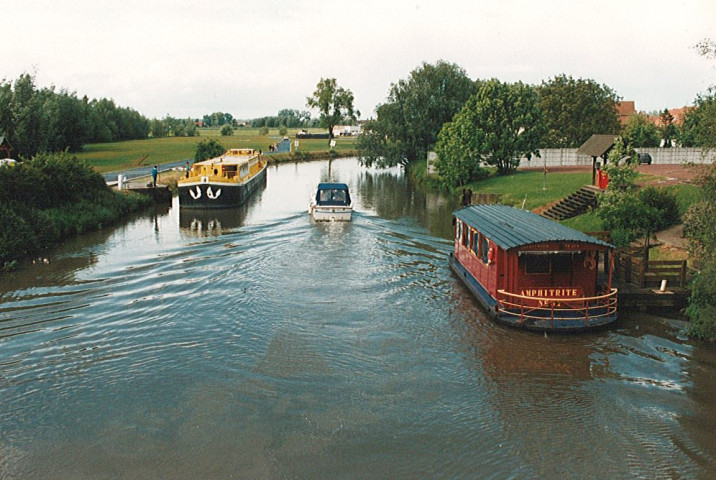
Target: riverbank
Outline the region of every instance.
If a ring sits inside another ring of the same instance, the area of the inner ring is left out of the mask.
[[[136,194],[114,192],[106,184],[103,177],[86,164],[67,154],[41,155],[12,167],[0,167],[0,223],[3,227],[0,231],[0,272],[14,269],[22,258],[36,255],[70,238],[87,232],[96,231],[123,220],[129,213],[139,211],[152,203],[147,197]]]

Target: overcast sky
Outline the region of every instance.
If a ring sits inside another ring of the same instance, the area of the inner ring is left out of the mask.
[[[21,73],[34,73],[38,87],[53,86],[93,98],[111,98],[120,106],[133,108],[148,117],[197,117],[221,110],[243,120],[277,113],[281,108],[307,110],[306,101],[321,78],[336,78],[339,85],[352,91],[362,118],[373,116],[375,107],[384,102],[391,86],[425,62],[444,60],[461,66],[472,79],[496,78],[502,81],[538,84],[562,73],[607,85],[625,100],[634,100],[638,110],[649,111],[688,105],[716,81],[716,61],[699,56],[693,45],[706,38],[716,39],[716,0],[349,0],[0,0],[0,79],[13,82]]]

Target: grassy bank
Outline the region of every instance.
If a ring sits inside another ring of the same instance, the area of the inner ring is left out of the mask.
[[[10,269],[24,256],[36,254],[73,236],[90,231],[99,230],[122,219],[130,212],[138,210],[149,204],[151,199],[142,196],[117,193],[108,188],[102,176],[85,163],[65,154],[38,156],[17,166],[0,168],[0,223],[3,227],[0,231],[0,269]]]
[[[314,155],[330,156],[332,151],[341,156],[346,156],[355,151],[355,137],[337,137],[335,147],[330,150],[327,139],[300,139],[297,151],[294,143],[297,130],[290,130],[285,134],[291,141],[291,147],[296,158],[289,158],[281,154],[268,153],[269,145],[277,143],[285,137],[276,130],[271,130],[264,136],[259,129],[237,128],[232,136],[221,136],[218,129],[199,129],[199,135],[192,137],[170,137],[111,143],[93,144],[85,145],[82,152],[77,154],[77,158],[92,166],[100,173],[124,170],[137,166],[146,165],[161,164],[179,160],[192,159],[198,143],[208,138],[212,138],[222,144],[226,149],[235,148],[252,148],[266,152],[266,157],[275,161],[289,160],[299,160]]]

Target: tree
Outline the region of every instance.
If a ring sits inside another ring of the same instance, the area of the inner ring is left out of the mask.
[[[711,86],[705,94],[699,94],[696,99],[694,108],[688,109],[684,117],[684,122],[681,128],[680,135],[680,143],[685,147],[704,147],[708,148],[716,146],[716,87]]]
[[[325,79],[321,78],[312,96],[307,98],[307,106],[310,108],[317,108],[320,113],[320,124],[328,129],[329,137],[329,145],[333,135],[333,127],[346,121],[356,121],[361,112],[354,111],[353,103],[354,99],[353,93],[349,90],[339,87],[335,78],[331,78]]]
[[[672,147],[672,142],[676,139],[677,133],[676,127],[673,122],[674,122],[674,117],[666,107],[660,115],[660,123],[661,125],[659,129],[663,140],[663,146],[667,148]]]
[[[689,251],[699,269],[689,285],[690,293],[689,305],[685,311],[691,322],[688,331],[691,336],[716,341],[716,164],[697,166],[697,175],[694,181],[701,189],[701,200],[690,207],[684,219],[684,232],[689,240]],[[694,138],[701,146],[713,148],[716,144],[716,102],[714,98],[714,88],[712,85],[707,96],[699,96],[696,103],[696,108],[687,112],[684,127],[689,126]],[[710,40],[705,40],[697,46],[701,55],[711,59],[716,59],[716,43]]]
[[[653,232],[679,222],[678,209],[675,197],[664,190],[651,187],[639,190],[635,182],[638,174],[634,167],[638,164],[636,153],[620,136],[609,153],[607,162],[603,168],[609,178],[609,184],[606,191],[599,196],[597,214],[602,220],[604,228],[611,231],[612,242],[619,246],[625,246],[635,239],[643,237],[645,252],[648,251],[649,239]]]
[[[698,272],[690,282],[690,301],[686,312],[692,322],[689,331],[692,336],[716,341],[716,164],[697,166],[697,175],[694,181],[701,188],[702,194],[702,199],[691,206],[684,217],[684,232],[689,240],[689,251],[698,268]]]
[[[660,141],[660,133],[656,126],[650,121],[646,115],[640,114],[636,114],[628,117],[627,121],[622,132],[622,136],[628,144],[637,147],[659,147]]]
[[[615,92],[605,85],[601,85],[592,80],[576,79],[562,74],[546,82],[544,80],[538,90],[540,107],[545,118],[547,133],[542,146],[549,148],[576,148],[583,144],[593,134],[618,134],[620,127],[616,107],[618,98]]]
[[[356,144],[362,164],[369,166],[374,165],[381,167],[406,165],[415,160],[424,160],[429,150],[433,147],[444,124],[450,121],[461,108],[470,96],[476,92],[476,85],[459,66],[443,61],[438,61],[434,66],[426,63],[411,72],[408,78],[392,85],[386,102],[376,108],[376,119],[370,119],[364,126]]]
[[[213,139],[208,139],[198,143],[197,146],[194,157],[194,161],[196,162],[220,156],[227,150],[217,141]]]
[[[452,121],[442,128],[436,148],[438,159],[435,165],[438,173],[452,176],[452,172],[462,172],[459,180],[469,180],[463,175],[473,172],[480,162],[489,165],[497,167],[499,174],[509,174],[519,166],[520,159],[524,156],[538,155],[539,144],[544,130],[544,124],[534,88],[521,82],[510,84],[493,79],[483,84],[455,116]]]
[[[233,135],[234,131],[233,127],[228,124],[226,124],[221,128],[220,133],[223,136],[229,136]]]

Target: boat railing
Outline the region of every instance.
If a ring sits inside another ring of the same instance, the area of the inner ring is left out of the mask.
[[[592,297],[564,298],[526,296],[498,289],[497,305],[498,315],[502,317],[512,318],[521,324],[532,321],[543,321],[547,320],[551,322],[568,319],[573,320],[584,319],[585,328],[593,324],[608,323],[616,318],[617,306],[617,288],[612,288],[608,293]]]

